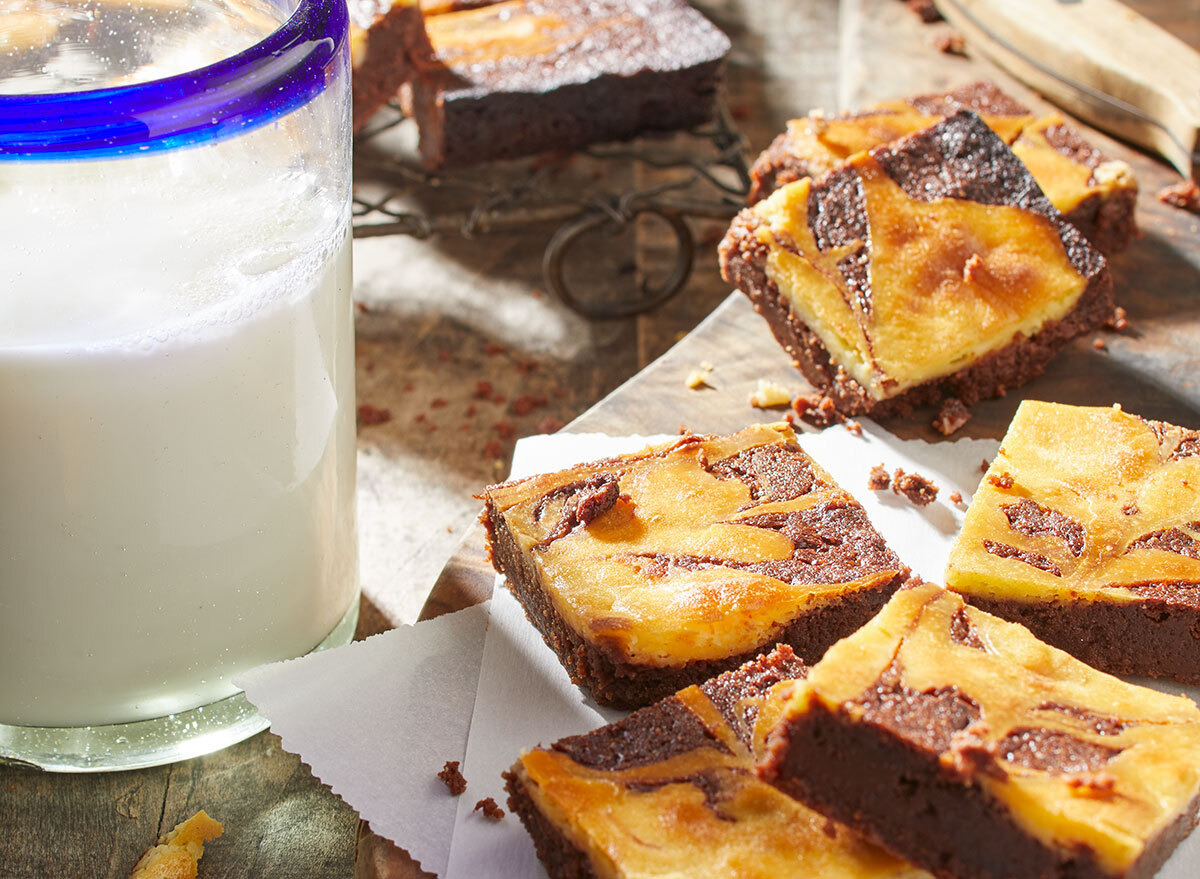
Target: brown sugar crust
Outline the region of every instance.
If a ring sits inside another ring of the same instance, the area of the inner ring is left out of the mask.
[[[916,385],[895,396],[877,400],[833,361],[821,340],[791,308],[764,270],[769,248],[756,237],[761,220],[746,210],[734,220],[720,248],[722,275],[743,290],[805,377],[833,400],[839,411],[847,415],[870,414],[880,417],[910,414],[914,408],[934,404],[944,396],[955,396],[969,406],[987,397],[997,396],[1042,374],[1046,364],[1068,341],[1101,325],[1113,313],[1112,284],[1103,257],[1053,208],[1019,160],[976,116],[962,112],[931,128],[870,152],[892,179],[913,199],[962,198],[984,203],[1013,205],[1041,215],[1054,222],[1072,266],[1089,280],[1074,309],[1060,320],[1048,321],[1032,337],[1016,336],[1008,345],[990,353],[960,371]],[[864,234],[866,222],[861,192],[854,169],[845,167],[833,170],[814,185],[809,200],[810,225],[819,248],[825,249]],[[862,289],[862,282],[847,274],[847,282]]]
[[[571,150],[593,142],[624,139],[644,131],[681,129],[704,123],[712,117],[724,59],[731,46],[727,37],[682,0],[648,0],[644,15],[631,13],[627,4],[612,0],[511,0],[481,9],[436,16],[430,35],[437,56],[432,63],[419,64],[412,95],[413,111],[420,129],[420,153],[428,168],[452,167],[555,150]],[[524,16],[533,20],[538,37],[528,46],[486,42],[487,18],[495,18],[498,29]]]
[[[1132,602],[1086,601],[1059,603],[1002,600],[981,596],[966,596],[973,606],[1024,625],[1041,639],[1108,673],[1172,679],[1189,684],[1200,684],[1200,651],[1181,649],[1180,645],[1195,645],[1200,639],[1200,588],[1193,584],[1150,584],[1133,589],[1141,594],[1142,600]]]
[[[758,653],[776,643],[791,645],[806,661],[816,661],[832,643],[873,616],[905,578],[907,571],[874,588],[858,590],[835,598],[814,611],[801,615],[773,638],[742,654],[718,660],[695,661],[675,666],[641,666],[620,660],[581,636],[558,613],[533,564],[520,551],[502,515],[490,501],[483,516],[493,563],[507,578],[508,587],[517,595],[530,622],[540,631],[546,644],[553,649],[575,683],[586,686],[598,703],[618,707],[638,707],[666,697],[686,686],[697,684],[754,658]],[[835,557],[827,567],[818,562],[812,564],[833,580],[832,568],[837,562]]]

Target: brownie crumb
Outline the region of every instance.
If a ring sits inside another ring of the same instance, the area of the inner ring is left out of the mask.
[[[932,42],[934,47],[941,53],[962,56],[966,56],[965,43],[964,38],[953,31],[936,36]]]
[[[876,465],[870,471],[867,485],[870,490],[879,491],[887,489],[890,485],[890,476],[883,465]]]
[[[374,426],[388,422],[392,419],[392,415],[389,409],[376,407],[368,403],[363,403],[358,406],[357,411],[357,424],[360,426]]]
[[[942,16],[935,6],[934,0],[902,0],[907,8],[916,15],[924,22],[929,24],[944,20]]]
[[[915,505],[923,506],[935,501],[939,488],[929,479],[916,473],[906,473],[902,468],[897,468],[893,474],[892,485],[893,493],[904,496]]]
[[[957,505],[961,505],[963,502],[963,498],[960,492],[954,491],[948,496],[948,500],[953,504]]]
[[[846,421],[844,417],[836,408],[834,401],[828,396],[818,393],[799,395],[792,401],[792,408],[800,418],[815,426],[823,428]]]
[[[483,817],[493,821],[499,821],[504,817],[505,813],[491,797],[486,797],[475,804],[473,811],[478,811],[482,812]]]
[[[460,761],[447,761],[441,771],[437,773],[437,777],[445,784],[452,796],[459,796],[465,791],[467,784],[464,777],[459,770]]]
[[[1184,180],[1176,184],[1165,187],[1157,193],[1157,199],[1161,202],[1194,213],[1200,213],[1200,187],[1193,180]]]
[[[1010,474],[1005,473],[998,476],[994,475],[988,477],[987,480],[990,484],[998,488],[1006,490],[1012,488],[1014,481]]]
[[[933,427],[943,435],[948,436],[959,430],[971,417],[971,413],[961,399],[954,397],[949,397],[944,400],[937,416],[932,423]]]
[[[1117,332],[1123,332],[1129,329],[1130,325],[1126,310],[1120,306],[1116,306],[1111,317],[1105,322],[1104,327]]]
[[[990,466],[990,462],[985,459],[981,460],[980,471],[985,473],[989,470]]]
[[[1092,345],[1094,349],[1102,351],[1107,349],[1107,344],[1102,337],[1095,337],[1093,340]]]
[[[861,437],[862,435],[862,428],[860,423],[855,420],[847,419],[844,423],[846,430],[852,434]]]

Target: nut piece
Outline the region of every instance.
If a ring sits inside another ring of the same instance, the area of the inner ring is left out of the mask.
[[[775,382],[764,379],[758,379],[756,390],[749,395],[749,405],[758,408],[770,408],[788,406],[791,401],[791,397],[787,389]]]
[[[197,876],[198,863],[204,852],[204,844],[220,836],[223,832],[223,826],[201,809],[193,816],[178,824],[142,855],[131,871],[130,879],[174,879],[181,876]]]

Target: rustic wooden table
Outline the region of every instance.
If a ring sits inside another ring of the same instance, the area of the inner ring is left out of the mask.
[[[701,252],[685,292],[648,315],[602,323],[585,321],[542,292],[540,261],[549,226],[470,240],[381,238],[355,242],[359,400],[390,412],[391,420],[359,431],[359,494],[364,593],[359,636],[476,602],[490,587],[471,494],[505,473],[514,437],[561,427],[644,368],[637,377],[571,423],[571,429],[618,433],[674,431],[682,422],[697,430],[725,431],[774,416],[749,408],[745,398],[759,377],[773,377],[798,392],[805,386],[752,312],[718,277],[714,244],[725,224],[709,220],[695,225]],[[141,851],[162,832],[200,807],[226,823],[226,835],[207,849],[200,877],[406,877],[418,874],[402,851],[371,834],[354,813],[268,732],[214,755],[162,768],[75,777],[0,768],[0,879],[126,876]],[[846,108],[990,76],[1032,98],[981,60],[943,55],[932,45],[946,25],[925,25],[895,0],[709,0],[697,3],[732,36],[727,102],[754,152],[766,145],[790,117],[815,107]],[[1104,353],[1082,339],[1054,362],[1051,373],[1020,393],[1075,402],[1121,402],[1134,412],[1200,424],[1200,219],[1160,205],[1152,194],[1178,177],[1166,167],[1097,135],[1106,150],[1133,163],[1143,185],[1138,214],[1146,236],[1113,264],[1119,299],[1130,312],[1134,332],[1109,339]],[[661,229],[640,223],[632,234],[591,255],[585,272],[626,291],[669,268],[671,253]],[[1130,4],[1200,47],[1200,0],[1143,0]],[[1016,395],[977,406],[967,434],[999,436],[1016,405]],[[608,163],[605,182],[620,188],[654,183],[654,173],[631,162]],[[692,392],[682,384],[687,373],[705,359],[713,363],[712,389]],[[926,418],[888,424],[896,432],[935,439]],[[664,358],[663,354],[714,310],[715,314]],[[478,381],[493,385],[486,399],[476,399]]]

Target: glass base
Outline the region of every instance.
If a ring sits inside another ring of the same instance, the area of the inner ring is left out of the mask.
[[[176,762],[214,752],[243,740],[267,728],[269,723],[240,692],[223,700],[166,717],[120,724],[63,728],[17,726],[0,724],[0,765],[17,765],[54,772],[93,772],[136,769]],[[359,600],[356,596],[349,610],[333,630],[312,652],[345,645],[353,639],[359,612]]]

